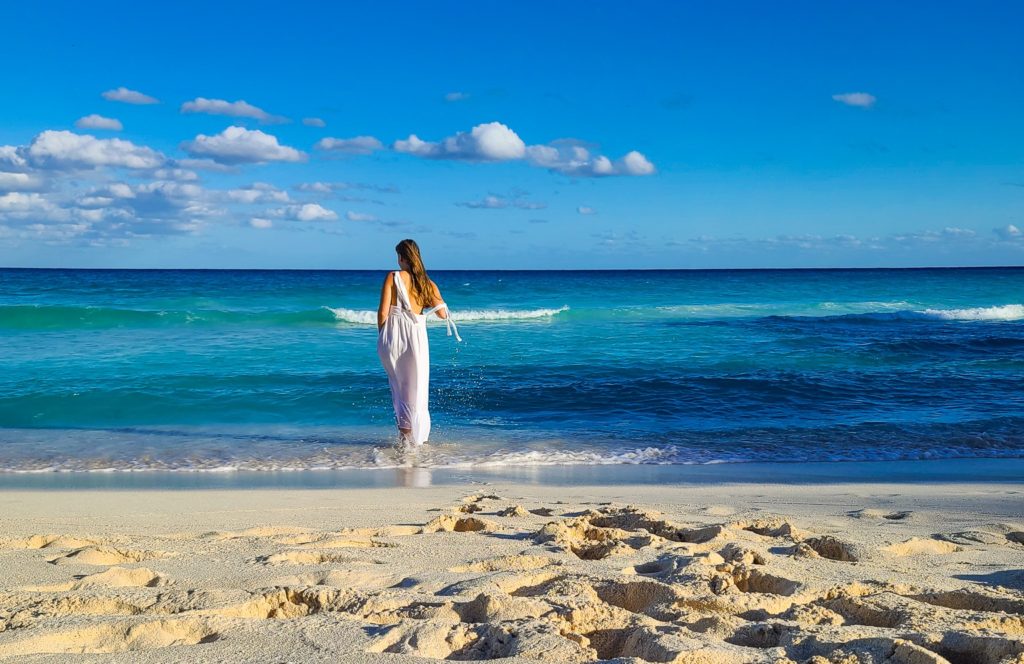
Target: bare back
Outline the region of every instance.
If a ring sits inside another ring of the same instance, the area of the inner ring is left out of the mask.
[[[434,291],[429,302],[425,303],[419,300],[416,293],[413,292],[411,275],[407,271],[403,270],[398,272],[399,277],[402,281],[405,291],[408,295],[413,313],[420,315],[425,307],[436,305],[441,299],[437,286],[431,280],[431,285]],[[390,305],[397,306],[397,291],[392,289]]]

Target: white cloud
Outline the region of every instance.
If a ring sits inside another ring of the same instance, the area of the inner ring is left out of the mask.
[[[318,182],[304,183],[300,183],[294,187],[296,190],[304,192],[325,193],[332,193],[335,189],[335,183]]]
[[[307,203],[303,204],[292,205],[272,210],[268,214],[275,217],[306,222],[313,221],[330,221],[339,219],[337,213],[316,203]]]
[[[316,149],[364,155],[383,149],[383,145],[377,138],[370,136],[355,136],[357,137],[343,139],[330,137],[322,139],[315,144]]]
[[[210,159],[187,159],[179,159],[171,161],[172,166],[186,169],[203,170],[219,172],[230,172],[236,169],[232,166],[220,163]]]
[[[652,163],[641,153],[637,151],[630,151],[620,160],[622,172],[631,175],[642,176],[654,173],[655,169]]]
[[[420,139],[414,134],[403,140],[396,141],[393,146],[396,151],[433,159],[455,159],[471,161],[502,161],[522,159],[526,153],[526,146],[520,137],[506,125],[498,122],[492,122],[475,126],[470,132],[460,132],[439,142],[427,142]]]
[[[6,145],[0,147],[0,169],[7,171],[21,171],[29,169],[29,165],[22,152],[17,146]]]
[[[56,211],[57,207],[41,194],[35,193],[10,192],[0,196],[0,214],[7,216],[36,213],[51,214]]]
[[[28,162],[39,168],[95,168],[104,166],[121,167],[133,169],[155,169],[165,163],[166,159],[162,154],[150,148],[119,139],[99,139],[87,134],[77,134],[67,131],[47,130],[36,136],[24,153]]]
[[[597,213],[597,211],[595,208],[587,206],[578,206],[577,209],[577,213],[581,215],[593,215]]]
[[[470,97],[470,93],[460,92],[448,92],[444,97],[445,101],[450,102],[454,102],[466,100]]]
[[[289,202],[289,198],[288,193],[268,183],[257,182],[247,186],[233,189],[227,191],[226,195],[229,200],[233,202],[246,204],[280,202]]]
[[[131,90],[124,87],[117,88],[103,92],[101,96],[107,100],[139,105],[155,104],[159,103],[157,99],[137,91]]]
[[[348,211],[346,214],[346,219],[350,221],[359,222],[374,222],[379,221],[379,218],[371,214]]]
[[[194,157],[207,157],[223,164],[262,163],[274,161],[289,162],[303,161],[306,155],[299,150],[279,144],[277,138],[258,130],[250,130],[237,126],[231,126],[219,134],[211,136],[200,134],[193,140],[181,144],[182,149]]]
[[[581,177],[595,177],[619,175],[640,176],[653,174],[656,167],[639,151],[632,151],[614,162],[606,156],[592,154],[588,148],[576,141],[563,139],[544,145],[526,145],[516,133],[499,121],[475,126],[470,132],[461,132],[437,142],[424,141],[414,134],[393,144],[394,150],[429,159],[448,159],[481,162],[524,160],[531,165],[544,168],[567,175]]]
[[[537,145],[528,147],[528,159],[532,165],[549,169],[566,175],[585,177],[600,177],[620,175],[637,176],[652,175],[656,170],[653,164],[640,152],[632,151],[614,162],[606,156],[592,154],[589,149],[573,141],[561,141],[551,145]]]
[[[836,94],[832,95],[832,99],[845,105],[863,108],[870,108],[875,105],[877,99],[874,95],[864,92],[850,92],[846,93]]]
[[[0,192],[17,191],[31,191],[42,187],[42,181],[33,173],[7,172],[0,171]]]
[[[249,225],[254,228],[261,229],[268,229],[273,227],[273,221],[265,218],[252,217],[249,221]]]
[[[326,182],[319,181],[315,182],[300,183],[294,186],[295,190],[304,192],[329,193],[341,190],[368,190],[383,193],[399,193],[399,191],[395,186],[347,182]]]
[[[474,209],[501,209],[511,207],[532,210],[542,209],[546,207],[545,203],[525,200],[521,195],[516,195],[509,197],[500,196],[495,194],[489,194],[480,200],[457,203],[457,205]]]
[[[109,118],[95,114],[91,114],[78,119],[75,123],[76,127],[82,129],[96,129],[105,130],[120,131],[124,128],[122,124],[118,119]]]
[[[326,122],[322,119],[317,117],[308,117],[302,119],[302,123],[307,126],[314,127],[322,128],[326,126]]]
[[[183,103],[179,111],[183,113],[202,113],[242,118],[252,118],[264,123],[275,123],[288,122],[287,118],[272,115],[261,109],[242,100],[231,102],[219,99],[209,99],[198,96],[196,99]]]
[[[1011,224],[1006,225],[1006,226],[994,229],[993,230],[997,237],[1005,241],[1014,241],[1024,239],[1024,232],[1018,226]]]
[[[198,180],[198,174],[193,170],[182,168],[162,168],[154,171],[153,175],[156,179],[165,180],[192,181]]]

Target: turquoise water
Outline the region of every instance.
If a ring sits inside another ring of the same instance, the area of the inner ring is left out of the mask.
[[[456,344],[439,320],[431,324],[433,438],[415,464],[431,467],[499,467],[532,464],[680,464],[753,461],[808,461],[1024,457],[1024,269],[557,272],[433,272],[466,340]],[[409,462],[392,454],[393,420],[386,378],[376,359],[374,309],[384,272],[0,270],[0,468],[10,471],[91,470],[258,470],[389,467]]]

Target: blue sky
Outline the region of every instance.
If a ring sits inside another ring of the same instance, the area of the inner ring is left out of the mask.
[[[1017,3],[922,3],[416,2],[334,6],[330,3],[37,3],[7,3],[0,8],[3,102],[0,106],[0,265],[33,267],[378,268],[390,266],[396,241],[414,236],[434,268],[630,268],[993,265],[1022,264],[1024,246],[1024,6]]]

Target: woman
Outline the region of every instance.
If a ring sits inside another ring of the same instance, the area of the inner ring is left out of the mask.
[[[412,239],[404,239],[396,247],[400,270],[388,274],[382,286],[377,318],[379,332],[378,343],[378,354],[388,376],[402,447],[423,445],[429,437],[431,423],[428,409],[429,351],[426,327],[426,316],[433,312],[440,318],[448,320],[450,335],[452,327],[450,315],[437,287],[426,273],[417,244]]]

